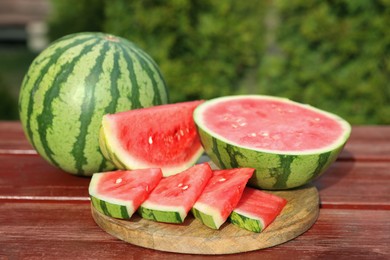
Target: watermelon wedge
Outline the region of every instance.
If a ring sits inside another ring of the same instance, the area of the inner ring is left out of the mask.
[[[202,193],[192,208],[192,212],[194,216],[207,226],[213,229],[219,229],[221,225],[225,222],[239,201],[249,178],[252,176],[254,169],[250,168],[236,168],[238,169],[220,170],[214,171],[212,176]]]
[[[192,101],[158,106],[105,115],[102,120],[102,125],[100,133],[100,147],[104,156],[120,169],[130,169],[161,168],[164,176],[172,175],[183,171],[195,164],[203,152],[193,119],[193,111],[203,101]]]
[[[89,193],[93,206],[100,212],[111,217],[125,219],[129,219],[138,208],[143,201],[147,198],[151,191],[155,188],[162,178],[162,173],[160,169],[139,169],[141,170],[125,171],[117,171],[96,173],[92,176],[89,187]]]
[[[240,200],[236,207],[233,211],[229,217],[230,222],[233,224],[250,231],[259,233],[261,232],[274,221],[276,217],[280,214],[287,202],[284,198],[279,197],[270,193],[247,187],[246,187]]]
[[[256,95],[241,95],[217,98],[207,101],[198,106],[194,112],[194,119],[197,126],[202,145],[212,161],[221,169],[230,168],[247,167],[256,169],[255,173],[248,183],[256,188],[276,190],[281,189],[289,189],[301,186],[311,181],[324,173],[335,160],[349,138],[351,131],[351,127],[349,123],[338,116],[311,106],[298,103],[284,98]]]
[[[163,178],[155,189],[151,193],[147,199],[143,202],[138,211],[141,216],[146,219],[162,222],[173,223],[182,223],[184,220],[211,177],[212,175],[212,171],[208,163],[201,163],[203,164],[198,164],[178,174]]]

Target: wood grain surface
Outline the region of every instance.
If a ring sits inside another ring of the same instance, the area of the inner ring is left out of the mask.
[[[129,220],[123,220],[112,218],[100,213],[91,205],[91,209],[92,215],[95,221],[103,230],[117,238],[138,246],[169,252],[199,254],[227,254],[251,251],[265,248],[275,246],[295,238],[309,229],[315,222],[319,213],[319,198],[317,189],[313,186],[308,186],[303,188],[287,191],[271,192],[288,200],[288,202],[282,212],[273,223],[261,233],[254,233],[240,228],[228,222],[224,223],[219,230],[214,230],[205,226],[199,221],[189,214],[183,224],[174,224],[160,223],[143,219],[136,214]]]

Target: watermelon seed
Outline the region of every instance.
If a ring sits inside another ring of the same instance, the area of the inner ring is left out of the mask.
[[[184,136],[184,132],[181,128],[180,130],[180,134],[183,136]]]
[[[148,140],[149,144],[152,144],[153,142],[152,136],[150,136]]]
[[[256,137],[256,133],[251,133],[250,136],[255,137]]]
[[[234,124],[232,124],[232,126],[233,128],[237,128],[238,126]]]
[[[122,182],[122,178],[117,178],[119,179],[116,179],[115,183],[118,184]]]
[[[314,120],[318,122],[319,120],[320,122],[320,118],[315,118]]]
[[[183,187],[182,190],[184,190],[188,189],[188,185],[187,185]]]
[[[267,132],[262,132],[261,135],[265,137],[268,137],[269,135],[269,133]]]
[[[222,182],[226,180],[225,178],[221,178],[220,180],[219,178],[219,182]]]
[[[184,185],[181,183],[177,185],[179,186],[177,187],[180,187]]]

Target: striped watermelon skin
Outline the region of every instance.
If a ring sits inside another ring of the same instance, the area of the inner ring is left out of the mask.
[[[253,175],[248,182],[248,185],[261,189],[276,190],[280,190],[293,188],[301,186],[320,176],[336,159],[343,148],[344,144],[334,150],[321,153],[301,155],[283,154],[275,154],[248,149],[230,144],[222,141],[210,135],[198,127],[198,131],[202,144],[210,158],[219,168],[224,169],[244,167],[252,168],[256,169]]]
[[[32,63],[22,83],[19,99],[19,113],[21,122],[27,138],[41,156],[52,164],[71,174],[89,176],[96,172],[111,170],[115,167],[106,160],[100,152],[99,143],[99,132],[102,116],[106,114],[168,103],[167,89],[162,75],[158,67],[151,57],[131,42],[123,38],[101,33],[79,33],[66,36],[56,41],[41,53]]]

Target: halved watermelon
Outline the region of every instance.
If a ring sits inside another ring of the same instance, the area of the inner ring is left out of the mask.
[[[280,213],[283,209],[287,202],[285,199],[270,193],[247,187],[246,187],[240,200],[236,207],[233,211],[229,217],[230,222],[242,228],[246,229],[250,231],[259,233],[263,231],[266,227],[270,225]]]
[[[249,167],[257,170],[249,182],[252,186],[265,189],[287,189],[297,187],[305,184],[322,174],[337,157],[350,135],[351,127],[349,123],[336,115],[305,105],[282,98],[256,95],[232,96],[213,99],[205,102],[196,108],[194,112],[194,119],[198,129],[201,141],[206,152],[214,163],[221,168]]]
[[[194,216],[207,226],[213,229],[218,229],[227,219],[239,201],[249,178],[252,176],[254,169],[250,168],[236,168],[238,169],[220,170],[215,170],[207,185],[193,207],[192,212]]]
[[[89,187],[89,193],[93,206],[102,213],[108,216],[116,218],[129,219],[138,208],[141,203],[147,198],[150,193],[157,185],[163,177],[160,169],[139,169],[141,170],[125,171],[116,171],[96,173],[92,176]]]
[[[203,164],[198,164],[178,174],[171,176],[162,179],[158,185],[149,196],[142,204],[139,209],[138,212],[143,218],[160,222],[177,223],[182,223],[190,210],[208,182],[212,175],[212,171],[208,163],[201,163]]]
[[[168,176],[183,171],[196,163],[203,151],[196,129],[193,119],[193,111],[203,101],[192,101],[133,110],[119,113],[106,115],[103,117],[100,135],[100,145],[103,155],[120,169],[161,168],[164,176]]]

